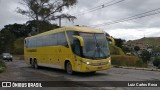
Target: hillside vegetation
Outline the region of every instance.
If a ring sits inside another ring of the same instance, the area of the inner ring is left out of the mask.
[[[135,56],[129,56],[125,55],[125,54],[122,49],[116,46],[110,45],[109,45],[111,56],[111,58],[112,62],[111,60],[112,65],[117,66],[128,66],[143,67],[147,67],[147,65],[143,63],[143,61],[139,58]]]
[[[137,40],[133,40],[133,42],[141,42],[145,44],[146,46],[148,44],[150,46],[160,46],[160,37],[145,37],[147,38],[142,38]]]
[[[124,53],[122,49],[116,46],[110,45],[109,46],[109,47],[111,55],[124,55]]]
[[[14,54],[19,55],[23,55],[24,49],[24,38],[21,38],[17,39],[14,43]]]

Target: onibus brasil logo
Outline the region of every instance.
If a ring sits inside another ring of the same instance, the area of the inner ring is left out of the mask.
[[[2,87],[42,87],[41,83],[30,83],[26,82],[28,83],[24,82],[2,82]]]

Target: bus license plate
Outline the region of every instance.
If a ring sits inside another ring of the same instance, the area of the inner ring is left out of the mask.
[[[102,67],[98,67],[98,69],[102,69]]]

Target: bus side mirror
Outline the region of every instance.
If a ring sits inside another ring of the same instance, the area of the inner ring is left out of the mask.
[[[108,36],[105,38],[111,40],[113,46],[115,46],[115,41],[112,37]]]
[[[84,44],[84,41],[82,37],[74,35],[73,37],[79,40],[80,42],[80,44],[83,48]]]

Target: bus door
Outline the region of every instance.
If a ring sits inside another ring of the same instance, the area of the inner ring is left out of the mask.
[[[75,39],[74,41],[73,39],[72,50],[74,54],[75,68],[76,71],[80,71],[81,67],[81,66],[82,62],[81,64],[82,60],[81,62],[82,58],[81,55],[82,55],[81,51],[83,50],[81,50],[80,41],[77,39]]]

